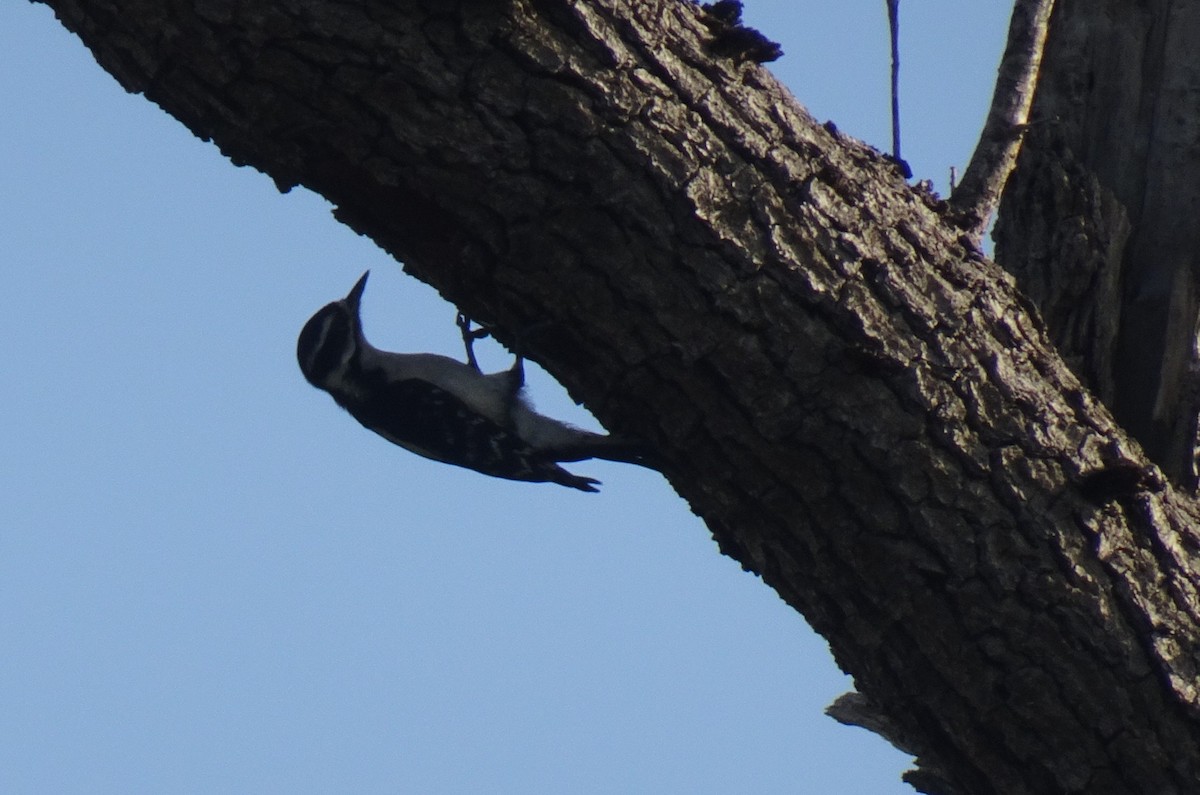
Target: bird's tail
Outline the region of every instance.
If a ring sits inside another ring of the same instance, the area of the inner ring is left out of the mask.
[[[638,440],[625,437],[596,435],[586,439],[554,449],[554,459],[561,462],[578,461],[593,458],[638,465],[658,471],[653,454],[646,444]]]
[[[599,492],[598,486],[602,483],[599,480],[584,476],[575,475],[560,467],[555,467],[555,471],[549,479],[553,482],[586,492],[595,493]]]

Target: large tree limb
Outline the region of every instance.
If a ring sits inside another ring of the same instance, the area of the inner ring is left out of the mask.
[[[501,329],[554,321],[562,332],[529,341],[529,352],[614,430],[641,435],[659,448],[669,480],[708,525],[724,551],[758,574],[829,639],[837,660],[939,780],[964,793],[1187,791],[1200,779],[1196,504],[1176,494],[1068,370],[1008,276],[962,240],[933,198],[914,192],[877,152],[816,124],[766,70],[710,54],[698,7],[676,0],[346,1],[47,0],[126,88],[144,93],[236,161],[258,166],[284,187],[303,184],[331,198],[342,221],[369,235],[471,315]]]

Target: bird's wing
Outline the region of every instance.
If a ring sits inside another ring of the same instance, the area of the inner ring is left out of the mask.
[[[596,481],[571,474],[531,446],[513,431],[480,414],[450,392],[423,380],[411,379],[388,381],[382,380],[372,388],[363,390],[347,408],[364,426],[405,449],[431,459],[475,470],[492,476],[516,480],[540,482],[549,481],[587,491],[596,491],[592,486]],[[397,406],[407,406],[405,413],[396,411]]]

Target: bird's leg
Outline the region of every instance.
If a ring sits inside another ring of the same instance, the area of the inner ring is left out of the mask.
[[[514,351],[515,360],[512,366],[507,372],[506,415],[512,420],[516,406],[520,401],[520,396],[525,384],[524,359],[522,353],[522,335],[518,335]]]
[[[525,383],[521,340],[524,335],[518,335],[515,352],[516,359],[512,367],[507,371],[504,414],[511,426],[514,421],[514,411],[520,400],[520,395]],[[472,348],[475,340],[490,336],[490,331],[485,327],[473,328],[473,321],[460,311],[455,321],[462,335],[468,364],[477,372],[483,373]]]
[[[512,381],[512,387],[514,395],[524,386],[525,380],[523,365],[525,343],[533,334],[538,333],[553,325],[555,321],[542,321],[526,327],[519,332],[515,338],[513,352],[516,359],[512,367],[509,371]]]
[[[473,348],[474,341],[489,336],[490,332],[485,327],[472,328],[473,321],[460,311],[456,319],[456,324],[461,332],[465,348],[468,363],[476,372],[481,372]]]
[[[515,360],[512,366],[507,372],[508,379],[507,384],[507,415],[512,419],[516,406],[521,402],[521,393],[525,384],[524,358],[525,342],[535,333],[541,332],[547,327],[554,324],[554,321],[543,321],[526,327],[516,334],[514,341],[513,350]]]

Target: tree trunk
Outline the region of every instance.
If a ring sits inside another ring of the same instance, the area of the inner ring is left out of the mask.
[[[1118,419],[1174,481],[1195,490],[1198,401],[1196,336],[1200,305],[1200,157],[1195,142],[1200,139],[1200,70],[1195,57],[1195,43],[1200,40],[1200,1],[1131,3],[1116,1],[1084,2],[1060,2],[1021,164],[1010,185],[996,233],[998,261],[1018,276],[1022,286],[1039,304],[1062,351],[1091,388],[1112,407]]]
[[[1190,792],[1200,787],[1196,504],[1173,489],[1066,366],[1011,277],[977,252],[937,198],[912,189],[879,153],[814,122],[767,71],[737,54],[699,7],[680,0],[293,0],[276,3],[163,0],[46,0],[128,90],[143,93],[231,157],[268,173],[282,189],[302,184],[330,198],[341,221],[370,236],[472,317],[509,332],[548,321],[557,333],[531,336],[527,351],[614,431],[642,436],[660,452],[665,476],[709,526],[723,551],[757,573],[824,635],[870,707],[920,757],[913,781],[930,792]],[[1126,217],[1100,198],[1100,219]]]

